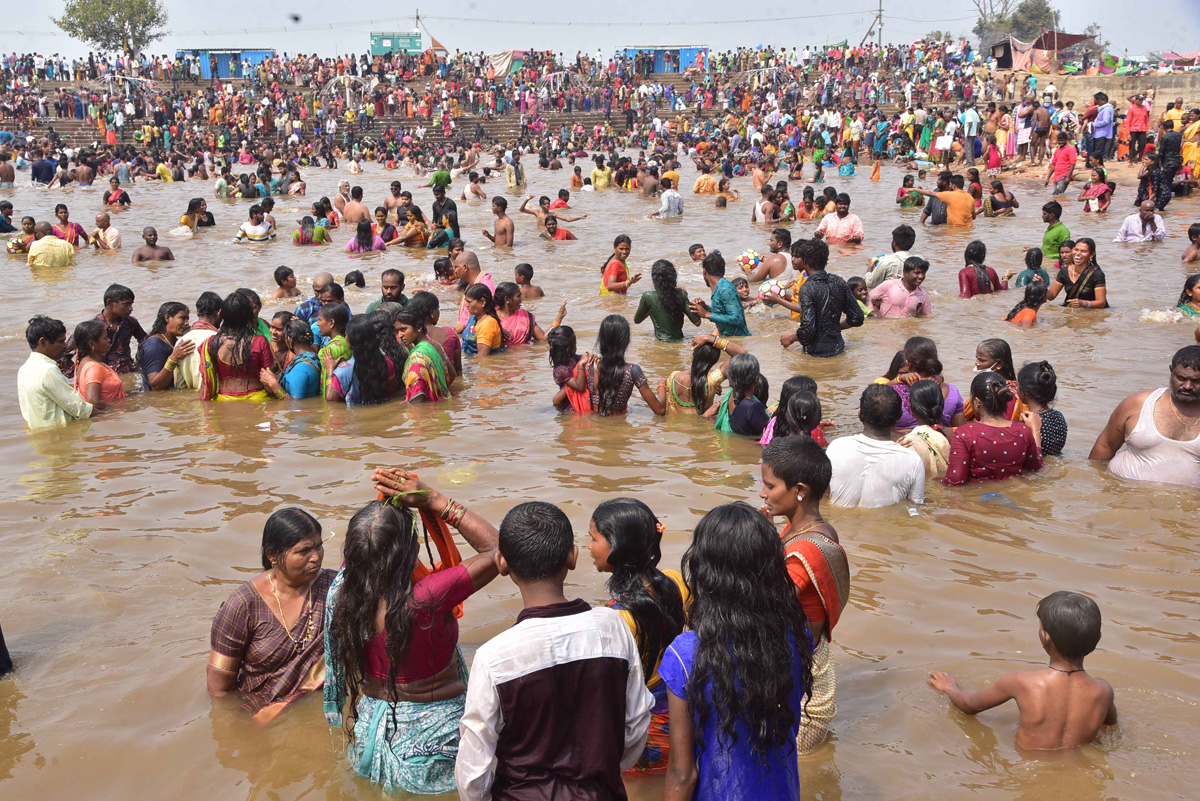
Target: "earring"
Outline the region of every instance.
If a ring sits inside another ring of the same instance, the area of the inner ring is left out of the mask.
[[[798,503],[803,501],[804,500],[804,496],[798,493],[797,497],[797,501]]]

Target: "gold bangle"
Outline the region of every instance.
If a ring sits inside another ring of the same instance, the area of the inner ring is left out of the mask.
[[[717,337],[714,342],[714,345],[718,350],[725,351],[727,347],[728,343],[728,339],[723,337]]]
[[[173,360],[168,358],[164,365],[165,369],[169,371],[174,371],[179,364]]]

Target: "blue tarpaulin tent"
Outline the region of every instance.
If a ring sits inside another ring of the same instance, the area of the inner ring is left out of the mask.
[[[700,45],[656,45],[654,46],[629,46],[621,49],[621,53],[627,58],[632,60],[639,52],[654,54],[654,61],[653,72],[659,73],[672,72],[680,72],[696,65],[697,56],[701,54],[707,59],[709,47]],[[673,63],[668,70],[664,56],[667,52],[679,54],[678,67]]]
[[[199,61],[202,77],[206,80],[212,80],[210,57],[216,57],[217,77],[221,79],[246,77],[241,74],[241,64],[245,59],[253,66],[275,57],[276,53],[275,49],[223,49],[205,48],[203,49],[187,49],[177,50],[176,58],[181,58],[189,54]]]

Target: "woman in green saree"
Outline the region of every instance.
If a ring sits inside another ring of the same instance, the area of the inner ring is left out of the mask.
[[[450,399],[450,385],[456,376],[453,365],[438,345],[427,336],[427,325],[424,315],[418,310],[406,306],[398,312],[395,319],[396,332],[409,347],[409,354],[403,368],[403,379],[406,401],[441,401]]]

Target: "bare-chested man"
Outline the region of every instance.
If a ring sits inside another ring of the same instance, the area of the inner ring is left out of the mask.
[[[142,235],[145,245],[134,250],[132,256],[132,263],[136,264],[149,261],[173,261],[174,257],[171,248],[157,245],[158,233],[156,229],[148,226],[143,230]]]
[[[660,192],[661,184],[659,177],[659,169],[655,166],[648,167],[644,179],[639,175],[639,187],[642,197],[653,198]]]
[[[506,215],[507,201],[503,196],[495,196],[492,200],[492,210],[496,217],[494,225],[494,233],[486,230],[481,231],[485,237],[496,245],[509,247],[513,244],[514,232],[513,220]]]
[[[346,203],[342,211],[343,224],[356,225],[359,220],[370,220],[371,216],[366,206],[362,203],[363,191],[360,186],[354,186],[350,191],[350,201]]]
[[[393,219],[399,222],[398,216],[399,214],[398,210],[402,205],[402,186],[400,181],[396,180],[391,182],[390,187],[390,194],[384,198],[383,204],[389,218]]]
[[[763,281],[769,278],[776,278],[790,268],[790,257],[791,235],[789,230],[784,228],[776,228],[771,234],[769,241],[770,255],[763,258],[758,266],[752,270],[747,270],[746,276],[749,281]]]

